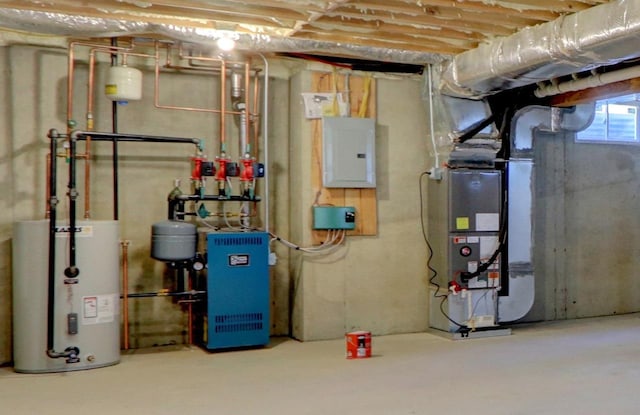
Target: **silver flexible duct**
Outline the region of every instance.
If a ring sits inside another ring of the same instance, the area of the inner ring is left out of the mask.
[[[34,33],[79,37],[109,37],[158,34],[171,39],[214,47],[218,39],[232,37],[238,50],[249,50],[256,53],[277,52],[317,53],[322,54],[341,54],[366,59],[422,65],[442,62],[444,58],[439,54],[373,47],[341,43],[289,38],[280,35],[250,34],[221,30],[165,24],[160,24],[113,19],[97,18],[39,11],[0,8],[0,27]]]
[[[640,0],[617,0],[562,17],[548,23],[526,28],[513,35],[480,45],[474,49],[457,55],[443,66],[441,88],[443,93],[456,96],[478,98],[500,91],[527,85],[606,65],[610,65],[640,56],[640,50],[637,46],[640,39]]]

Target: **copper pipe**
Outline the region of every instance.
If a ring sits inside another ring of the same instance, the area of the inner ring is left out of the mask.
[[[123,264],[123,278],[122,282],[123,300],[123,346],[124,350],[129,350],[129,321],[128,298],[128,247],[131,241],[125,240],[120,242],[122,246]]]
[[[95,73],[94,75],[95,65],[95,55],[96,49],[92,49],[90,52],[89,63],[88,85],[87,100],[87,112],[86,116],[87,120],[87,130],[92,132],[94,127],[93,116],[93,92]]]
[[[225,151],[225,143],[226,139],[225,137],[226,133],[225,129],[226,115],[225,111],[226,95],[226,66],[224,60],[221,64],[220,85],[220,104],[221,108],[220,125],[220,139],[221,151]]]
[[[160,76],[160,59],[159,44],[160,43],[156,42],[155,53],[154,88],[154,107],[161,109],[167,109],[180,110],[200,112],[217,113],[221,113],[224,111],[222,110],[211,109],[192,107],[172,106],[168,105],[161,105],[159,101],[160,89],[160,84],[159,80]]]
[[[182,43],[179,44],[178,51],[178,55],[179,59],[191,61],[192,60],[202,61],[209,62],[218,62],[222,63],[226,62],[229,63],[243,63],[239,61],[226,61],[223,59],[215,57],[197,56],[189,55],[185,55],[182,48]],[[168,47],[169,48],[170,44]]]
[[[250,85],[250,69],[249,62],[245,62],[245,84],[244,88],[245,94],[245,132],[246,136],[242,138],[245,139],[248,146],[250,143],[250,122],[251,114],[249,105],[249,101],[250,95],[249,97]]]
[[[87,102],[87,131],[93,131],[94,127],[93,109],[95,74],[95,49],[90,50]],[[90,137],[87,137],[85,144],[85,166],[84,205],[84,218],[89,220],[91,212],[90,208],[91,202],[91,165],[90,161],[91,143]]]
[[[67,91],[67,133],[70,134],[71,132],[71,128],[70,121],[72,120],[73,104],[73,90],[74,68],[74,49],[75,43],[71,42],[69,46],[68,61],[68,68]]]
[[[67,96],[67,133],[70,134],[73,127],[72,121],[73,113],[74,74],[75,70],[74,65],[75,57],[74,50],[75,46],[85,46],[92,47],[89,59],[89,73],[87,99],[87,130],[92,131],[94,127],[93,110],[95,74],[95,56],[96,52],[109,53],[131,51],[136,47],[132,39],[129,47],[117,47],[81,42],[72,42],[69,44],[68,65]],[[85,195],[84,218],[89,220],[90,216],[90,197],[91,193],[90,188],[90,157],[91,141],[89,136],[86,141],[85,155],[79,155],[76,157],[85,159],[85,184],[84,189]],[[129,55],[144,57],[153,57],[153,55],[134,53],[129,53]]]
[[[69,135],[72,127],[68,121],[71,121],[73,116],[73,94],[74,88],[73,84],[74,76],[74,59],[75,61],[74,48],[77,46],[88,46],[93,47],[96,49],[104,49],[112,51],[115,49],[124,51],[134,49],[134,44],[132,40],[130,49],[121,47],[106,47],[103,45],[74,41],[69,44],[68,61],[67,97],[67,131]]]

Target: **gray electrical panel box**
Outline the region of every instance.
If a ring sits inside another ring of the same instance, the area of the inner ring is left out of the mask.
[[[330,188],[376,188],[375,167],[375,119],[367,118],[337,117],[323,117],[323,186]]]

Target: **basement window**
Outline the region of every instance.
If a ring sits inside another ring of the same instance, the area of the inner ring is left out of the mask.
[[[639,120],[640,94],[632,94],[604,100],[600,100],[596,102],[595,115],[591,125],[586,129],[577,133],[576,142],[607,143],[616,143],[625,144],[640,143],[640,134],[638,130]]]

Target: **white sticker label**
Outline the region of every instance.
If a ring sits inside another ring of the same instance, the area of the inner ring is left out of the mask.
[[[468,263],[468,267],[467,271],[471,273],[476,272],[478,268],[478,262],[476,261],[469,261]]]
[[[86,296],[82,298],[83,311],[82,316],[82,324],[85,325],[108,323],[113,322],[114,318],[118,311],[118,302],[119,296],[116,294],[110,294],[106,295]]]
[[[480,257],[488,259],[492,256],[495,251],[499,248],[499,241],[497,236],[484,236],[480,238]]]
[[[499,231],[499,214],[495,213],[477,213],[476,216],[476,231]]]
[[[97,318],[98,314],[97,303],[97,297],[93,296],[88,297],[83,297],[83,317],[86,319],[92,319]]]
[[[93,226],[76,226],[74,234],[75,237],[93,237]],[[56,226],[55,231],[57,237],[68,237],[71,230],[71,226]]]
[[[468,243],[479,243],[480,241],[480,237],[476,236],[472,237],[473,236],[469,236],[467,239]]]

